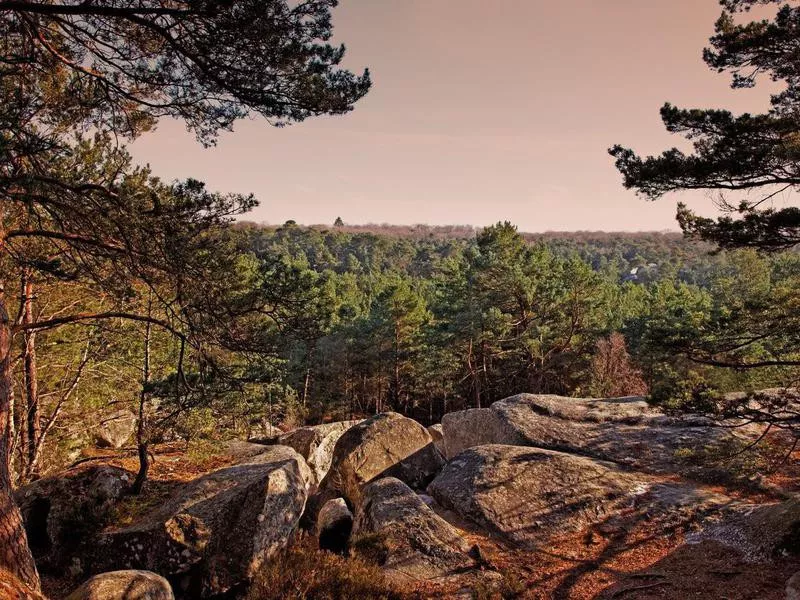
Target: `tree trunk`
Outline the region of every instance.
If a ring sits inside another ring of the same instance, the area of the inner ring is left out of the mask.
[[[311,372],[311,364],[314,348],[313,343],[306,341],[306,367],[302,399],[302,405],[304,409],[306,408],[308,395],[310,386]]]
[[[152,324],[148,321],[146,325],[144,344],[144,355],[142,371],[142,379],[137,426],[137,443],[139,463],[139,469],[131,489],[134,495],[140,494],[146,482],[150,466],[149,453],[149,439],[147,402],[149,393],[147,388],[150,382],[150,347]],[[148,301],[148,316],[150,316],[152,304]]]
[[[10,472],[11,447],[12,441],[9,436],[9,421],[12,417],[11,412],[11,400],[13,392],[12,361],[12,331],[0,286],[0,569],[5,569],[25,584],[37,592],[40,588],[39,576],[28,543],[20,512],[13,499]]]
[[[27,476],[34,479],[38,477],[37,454],[41,432],[41,424],[39,403],[38,380],[36,357],[36,333],[26,331],[25,335],[24,368],[27,405]],[[27,275],[24,280],[23,292],[24,296],[24,303],[23,324],[30,324],[34,323],[33,308],[33,286]]]

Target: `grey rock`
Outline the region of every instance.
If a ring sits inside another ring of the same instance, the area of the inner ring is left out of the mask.
[[[325,503],[319,513],[317,520],[317,532],[320,548],[335,552],[342,553],[346,551],[353,525],[354,517],[343,498],[336,498]]]
[[[719,513],[713,521],[705,523],[703,529],[697,533],[687,537],[687,541],[696,543],[705,540],[711,540],[739,550],[747,560],[756,561],[774,560],[775,557],[800,556],[800,497],[796,496],[782,502],[766,504],[749,504],[734,503]]]
[[[469,555],[470,546],[453,527],[441,518],[416,495],[409,487],[398,479],[389,477],[378,480],[365,486],[361,505],[357,509],[353,535],[354,539],[368,535],[378,535],[385,548],[382,567],[390,578],[401,583],[432,580],[464,573],[475,567],[475,562]]]
[[[95,569],[123,568],[147,569],[168,576],[190,573],[198,574],[188,587],[195,596],[206,597],[226,592],[234,586],[251,578],[267,558],[290,543],[296,531],[313,477],[303,458],[290,448],[282,446],[271,446],[245,463],[217,470],[196,479],[182,487],[177,494],[130,526],[98,536]]]
[[[147,571],[133,570],[123,570],[98,574],[87,581],[69,595],[66,600],[174,600],[174,596],[168,581],[159,575]]]
[[[488,444],[500,444],[537,447],[588,456],[623,464],[631,468],[651,473],[667,473],[681,470],[684,466],[674,457],[677,450],[700,450],[710,445],[722,444],[734,439],[734,434],[723,428],[714,427],[710,420],[695,416],[681,418],[668,416],[654,409],[639,397],[611,399],[579,399],[545,395],[520,394],[494,403],[490,408],[462,411],[445,415],[442,421],[447,458],[451,458],[467,448]]]
[[[416,421],[391,412],[377,415],[350,428],[339,438],[335,445],[330,469],[320,486],[323,500],[334,494],[343,496],[351,506],[359,506],[362,486],[380,477],[393,476],[413,487],[422,489],[438,472],[444,464],[444,459],[436,448],[428,431]]]
[[[531,546],[544,537],[581,528],[600,521],[632,502],[632,498],[646,490],[646,485],[636,476],[619,470],[615,465],[584,457],[535,448],[503,445],[485,445],[466,450],[450,461],[428,488],[428,492],[443,506],[495,533],[516,543]]]
[[[98,447],[105,447],[117,449],[123,447],[133,434],[136,428],[137,418],[135,414],[126,409],[120,409],[102,417],[99,424],[94,431],[95,440]]]
[[[435,424],[428,427],[427,429],[433,440],[434,444],[439,451],[443,455],[441,456],[446,456],[446,451],[444,441],[443,432],[443,428],[441,424]]]
[[[800,600],[800,571],[791,576],[787,581],[785,589],[785,594],[786,600]]]
[[[75,554],[105,522],[116,504],[123,496],[133,479],[133,475],[123,469],[109,466],[94,466],[79,468],[58,476],[45,478],[22,487],[15,492],[14,497],[19,507],[28,532],[29,544],[39,566],[56,570],[70,567]]]
[[[329,470],[333,456],[333,450],[337,441],[348,430],[361,421],[343,421],[313,426],[300,428],[282,435],[278,438],[277,443],[291,447],[304,457],[314,473],[316,477],[317,482],[321,482]]]

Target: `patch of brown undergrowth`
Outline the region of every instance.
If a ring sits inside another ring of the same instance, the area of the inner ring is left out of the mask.
[[[348,600],[356,598],[366,600],[401,600],[408,597],[388,582],[379,567],[358,556],[347,558],[318,549],[310,537],[305,537],[288,549],[279,553],[264,565],[254,579],[246,595],[246,600]]]

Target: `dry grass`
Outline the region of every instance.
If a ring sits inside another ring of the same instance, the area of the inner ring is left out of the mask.
[[[254,579],[246,597],[247,600],[348,600],[357,598],[361,600],[400,600],[407,597],[391,585],[378,567],[359,556],[348,558],[317,549],[311,538],[306,537],[265,564]]]

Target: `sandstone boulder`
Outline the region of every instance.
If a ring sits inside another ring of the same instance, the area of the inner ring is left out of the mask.
[[[377,415],[348,429],[335,444],[331,466],[320,487],[324,496],[335,493],[344,497],[351,506],[359,506],[362,486],[380,477],[393,476],[415,488],[423,488],[438,472],[444,464],[444,459],[436,448],[428,431],[416,421],[391,412]]]
[[[646,489],[640,480],[611,464],[584,457],[535,448],[503,445],[485,445],[466,450],[451,460],[429,486],[428,491],[439,504],[516,543],[531,545],[547,536],[581,528],[600,521],[631,502],[631,498]]]
[[[785,594],[786,600],[800,600],[800,572],[797,572],[791,577],[787,580],[785,588]]]
[[[65,600],[174,600],[174,596],[168,581],[157,574],[145,571],[129,570],[104,573],[94,576],[83,584],[69,595]]]
[[[400,583],[425,581],[462,574],[474,568],[476,563],[469,555],[470,546],[453,527],[441,518],[429,507],[405,484],[388,476],[365,486],[361,503],[357,511],[353,534],[354,541],[365,536],[378,536],[382,544],[382,567],[390,578]]]
[[[123,496],[133,479],[133,475],[122,469],[109,466],[95,466],[76,469],[65,474],[36,481],[17,490],[14,495],[21,512],[28,537],[29,545],[40,568],[60,570],[66,564],[104,523],[117,502]]]
[[[313,477],[303,458],[289,447],[271,446],[245,463],[213,471],[183,486],[176,495],[129,527],[102,534],[98,537],[95,570],[103,571],[112,568],[134,568],[151,570],[165,576],[187,575],[187,593],[192,597],[205,597],[226,592],[235,585],[252,577],[265,560],[289,543],[296,531]]]
[[[319,513],[317,520],[317,532],[320,548],[334,552],[342,553],[346,551],[353,525],[354,516],[343,498],[336,498],[325,503]]]
[[[126,409],[121,409],[108,414],[101,418],[100,422],[94,430],[95,441],[98,447],[103,447],[119,449],[130,439],[136,428],[137,418],[135,414]]]
[[[444,443],[443,429],[441,424],[435,424],[428,427],[427,429],[433,440],[435,446],[443,456],[446,456],[446,451]]]
[[[705,523],[703,530],[691,536],[688,541],[712,540],[737,549],[749,560],[772,560],[778,557],[800,557],[800,497],[796,496],[783,502],[766,504],[749,504],[733,503],[725,510],[718,513],[713,521]]]
[[[277,443],[291,447],[304,457],[315,475],[317,482],[322,481],[330,467],[333,456],[333,450],[336,443],[342,435],[360,421],[343,421],[307,427],[302,427],[282,435],[278,438]]]
[[[676,452],[691,452],[732,440],[734,435],[728,430],[716,427],[707,419],[689,416],[681,418],[668,416],[652,408],[640,398],[598,399],[580,399],[543,395],[520,394],[494,403],[490,408],[466,410],[445,415],[442,421],[447,458],[451,458],[467,448],[488,444],[501,444],[536,447],[589,456],[603,460],[614,461],[649,473],[665,473],[679,470],[683,467],[675,458]]]

